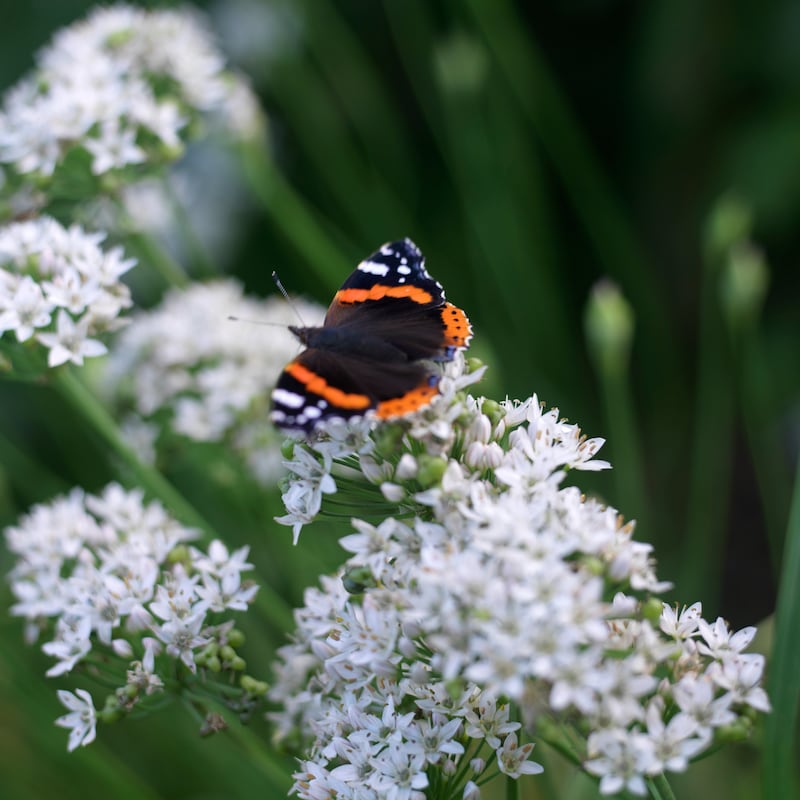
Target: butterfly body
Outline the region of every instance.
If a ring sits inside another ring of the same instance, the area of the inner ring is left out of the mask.
[[[467,348],[472,329],[463,311],[445,300],[443,287],[426,272],[423,255],[409,238],[386,244],[358,265],[333,298],[322,326],[289,328],[307,348],[285,368],[272,395],[272,421],[280,428],[310,433],[322,422],[332,417],[348,418],[372,413],[381,418],[398,417],[424,407],[437,395],[438,374],[428,362],[451,360],[457,350]]]

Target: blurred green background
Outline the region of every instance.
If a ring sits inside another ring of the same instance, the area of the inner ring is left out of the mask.
[[[677,584],[667,599],[688,603],[701,599],[708,620],[723,614],[734,627],[757,623],[772,614],[800,433],[800,224],[800,5],[789,0],[756,3],[703,0],[569,0],[553,4],[482,0],[223,0],[204,5],[231,61],[247,73],[265,103],[273,172],[257,185],[241,171],[218,192],[211,172],[206,194],[235,209],[216,242],[215,261],[257,295],[273,291],[269,273],[276,267],[290,291],[327,302],[348,269],[383,242],[408,235],[422,248],[429,268],[474,322],[473,351],[491,366],[483,391],[495,397],[537,395],[591,435],[609,438],[603,452],[615,472],[579,476],[579,483],[638,520],[637,537],[655,544],[660,576]],[[65,733],[51,726],[60,709],[41,654],[23,646],[21,624],[0,611],[0,797],[80,797],[90,790],[130,798],[242,798],[270,796],[256,763],[231,737],[199,741],[192,720],[180,712],[100,730],[100,742],[67,757]],[[7,525],[32,503],[76,485],[96,490],[116,475],[104,448],[46,389],[4,384],[0,396],[0,520]],[[334,534],[323,526],[305,531],[297,548],[290,548],[289,531],[268,521],[279,509],[278,495],[246,498],[258,511],[249,527],[237,521],[235,505],[208,507],[200,470],[178,466],[170,477],[234,544],[251,543],[259,570],[294,605],[319,572],[339,562]],[[0,50],[0,86],[9,87],[32,66],[34,53],[56,29],[82,16],[93,4],[69,0],[6,5]],[[759,797],[757,749],[749,744],[706,762],[675,783],[678,796]],[[630,355],[603,356],[585,337],[585,312],[594,286],[611,279],[628,302],[634,325]],[[282,632],[265,630],[250,620],[251,664],[265,671]],[[590,782],[559,783],[559,765],[553,756],[555,795],[529,780],[523,797],[593,797]],[[144,285],[138,298],[143,305],[157,301],[159,289]],[[0,567],[7,573],[11,558],[1,550]],[[256,723],[253,736],[268,736],[265,725]]]

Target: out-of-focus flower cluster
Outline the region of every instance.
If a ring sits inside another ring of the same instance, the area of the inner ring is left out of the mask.
[[[240,677],[239,710],[245,714],[267,687],[242,674],[246,664],[236,650],[244,641],[229,613],[246,610],[258,587],[241,576],[250,569],[246,547],[231,553],[220,541],[213,541],[206,552],[187,544],[198,535],[172,519],[158,502],[144,503],[142,491],[127,491],[112,483],[99,495],[89,495],[78,489],[49,503],[36,506],[15,525],[5,530],[6,544],[17,560],[8,578],[16,601],[10,612],[26,619],[26,637],[31,643],[44,635],[43,651],[56,660],[46,675],[59,676],[88,667],[121,684],[98,713],[87,690],[59,691],[60,700],[71,711],[57,722],[70,729],[69,750],[94,740],[96,720],[113,721],[137,706],[146,706],[149,697],[196,678],[199,689],[210,687],[214,674],[227,671]]]
[[[61,30],[39,54],[36,69],[7,93],[0,114],[0,161],[21,175],[34,175],[43,184],[69,159],[88,159],[90,173],[96,176],[146,163],[163,164],[179,156],[195,122],[204,114],[214,111],[232,133],[243,138],[255,137],[263,125],[257,103],[244,78],[228,69],[200,14],[188,8],[150,11],[125,4],[94,10],[87,19]]]
[[[723,620],[705,622],[698,604],[679,612],[649,596],[669,587],[656,577],[651,546],[633,540],[633,523],[624,523],[618,512],[563,484],[568,472],[608,467],[594,457],[603,440],[585,438],[578,427],[560,420],[556,409],[545,412],[535,396],[521,403],[474,399],[461,391],[481,373],[466,373],[459,357],[441,379],[442,396],[420,414],[375,428],[366,420],[350,425],[334,422],[318,439],[295,444],[283,522],[299,530],[325,508],[324,496],[337,493],[339,511],[353,481],[374,485],[376,501],[369,511],[385,518],[377,526],[359,518],[341,544],[351,555],[340,575],[307,592],[293,643],[283,648],[271,697],[283,707],[274,715],[278,738],[306,746],[294,789],[300,797],[378,798],[392,785],[407,798],[423,798],[435,770],[437,786],[452,780],[447,796],[476,797],[491,765],[511,777],[540,769],[528,759],[532,745],[520,745],[505,702],[512,702],[529,732],[549,736],[560,729],[576,763],[600,778],[601,792],[645,794],[647,779],[664,771],[680,771],[716,741],[719,733],[746,735],[753,711],[768,711],[769,703],[761,685],[764,657],[743,652],[756,631],[751,628],[733,634]]]
[[[93,336],[117,328],[124,322],[118,315],[132,304],[129,291],[119,278],[135,264],[134,259],[126,259],[120,247],[103,250],[100,244],[106,236],[102,233],[89,233],[76,225],[66,228],[52,218],[43,217],[0,227],[0,335],[13,331],[17,342],[36,342],[48,349],[47,366],[54,367],[69,361],[81,365],[84,358],[106,353],[105,345]]]
[[[172,290],[157,309],[139,314],[118,338],[102,381],[106,389],[113,392],[118,403],[130,409],[122,424],[144,457],[152,459],[157,449],[157,437],[170,431],[199,442],[224,442],[240,454],[252,475],[259,481],[273,484],[284,471],[281,462],[281,438],[268,419],[269,392],[284,365],[298,352],[298,343],[286,327],[296,321],[295,312],[281,297],[259,300],[245,297],[239,284],[230,279],[206,284],[195,284],[186,290]],[[300,301],[296,306],[309,324],[322,317],[321,307]],[[268,326],[255,325],[250,322],[268,322]]]

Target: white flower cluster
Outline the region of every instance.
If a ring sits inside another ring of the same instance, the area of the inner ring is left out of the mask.
[[[88,233],[76,224],[67,229],[52,218],[43,217],[0,227],[0,335],[13,330],[18,343],[34,339],[48,349],[48,366],[55,367],[68,361],[81,365],[85,357],[97,356],[106,352],[106,346],[92,336],[121,326],[120,312],[132,305],[128,288],[119,278],[135,264],[134,259],[125,259],[121,248],[101,249],[100,244],[105,237],[105,233]]]
[[[125,428],[140,441],[142,454],[152,453],[156,438],[163,425],[183,436],[202,442],[224,441],[240,453],[254,477],[265,483],[275,482],[283,473],[280,449],[282,438],[267,419],[270,390],[284,365],[298,352],[298,343],[287,327],[296,321],[292,308],[281,298],[258,300],[245,297],[239,284],[232,280],[222,280],[207,284],[194,284],[185,290],[172,289],[157,309],[139,314],[120,335],[111,354],[103,384],[133,406],[133,413],[126,419]],[[321,307],[300,301],[297,306],[304,318],[313,321],[322,318]],[[271,326],[252,325],[248,321],[266,322]],[[230,315],[247,321],[231,321]]]
[[[497,768],[509,776],[539,770],[526,759],[531,746],[520,746],[498,698],[510,699],[531,731],[541,730],[543,719],[569,727],[568,742],[583,741],[573,757],[600,780],[601,792],[644,794],[649,776],[685,769],[690,759],[711,746],[717,729],[747,725],[746,707],[766,712],[770,706],[761,685],[764,657],[742,653],[755,631],[751,628],[732,635],[724,621],[704,622],[698,604],[680,614],[645,596],[669,587],[655,576],[650,545],[633,541],[633,523],[623,524],[618,512],[563,484],[567,471],[601,469],[609,465],[593,458],[603,440],[584,438],[577,426],[560,421],[557,410],[544,411],[535,397],[519,403],[474,399],[457,391],[475,376],[460,374],[464,362],[458,358],[442,382],[443,397],[416,416],[355,435],[361,457],[346,456],[345,428],[329,427],[326,438],[296,445],[290,469],[297,476],[285,493],[293,505],[283,522],[299,528],[323,508],[323,494],[346,493],[356,467],[398,511],[377,525],[354,518],[355,532],[340,541],[351,555],[340,576],[307,593],[294,642],[283,649],[271,697],[284,706],[275,716],[279,738],[299,737],[309,748],[293,789],[302,797],[374,798],[388,796],[422,798],[433,767],[441,771],[438,781],[454,781],[447,796],[476,796],[487,766],[474,742],[481,738],[496,754]]]
[[[230,553],[220,541],[212,541],[207,553],[186,544],[198,534],[173,520],[159,503],[144,503],[142,491],[128,491],[113,483],[96,497],[78,489],[45,505],[35,506],[17,525],[5,529],[7,547],[18,558],[9,578],[15,601],[10,613],[26,619],[26,638],[32,643],[44,633],[52,637],[41,648],[57,661],[45,674],[60,676],[101,658],[106,673],[116,665],[127,674],[125,684],[112,699],[111,709],[118,716],[174,680],[176,659],[192,674],[227,647],[228,664],[214,663],[212,672],[227,667],[238,670],[244,666],[230,648],[241,642],[232,620],[221,619],[225,612],[246,610],[258,588],[240,575],[253,567],[247,561],[247,547]],[[62,690],[58,696],[71,712],[57,722],[71,729],[69,750],[94,740],[96,715],[90,694],[79,688],[76,695]]]
[[[18,173],[51,176],[64,159],[78,148],[88,151],[94,175],[150,161],[163,162],[179,155],[190,124],[201,112],[217,112],[238,135],[254,135],[261,123],[258,105],[243,78],[225,69],[224,60],[200,16],[189,8],[149,11],[126,4],[96,9],[87,19],[61,30],[39,54],[37,69],[6,94],[0,116],[0,162],[11,164]]]

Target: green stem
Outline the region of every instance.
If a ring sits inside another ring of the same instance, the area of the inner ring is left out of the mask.
[[[154,468],[142,462],[124,439],[115,422],[98,400],[70,369],[62,369],[53,373],[53,383],[65,400],[79,412],[82,417],[111,448],[129,470],[138,484],[163,503],[180,521],[203,532],[208,539],[221,538],[207,521],[163,475]],[[268,620],[280,630],[290,630],[293,626],[291,610],[285,601],[266,584],[261,584],[256,597],[256,605]]]
[[[131,472],[137,482],[151,494],[159,499],[185,524],[198,528],[212,538],[216,538],[212,527],[164,477],[154,468],[142,462],[125,440],[114,420],[96,398],[71,369],[57,370],[53,375],[53,384],[62,396],[100,436]]]
[[[648,789],[653,800],[676,800],[675,795],[664,773],[660,774],[651,778],[647,779],[647,783]]]
[[[617,504],[626,509],[626,515],[636,520],[639,529],[655,533],[647,516],[647,501],[643,463],[637,437],[634,405],[632,397],[628,371],[605,369],[599,365],[598,372],[603,391],[606,418],[608,423],[614,463],[613,477]]]
[[[781,443],[775,441],[774,416],[769,400],[777,396],[766,358],[760,345],[758,331],[754,326],[742,331],[737,350],[739,365],[739,393],[743,426],[747,437],[757,483],[759,488],[766,528],[774,577],[779,577],[784,533],[784,520],[789,506],[790,480],[782,460],[775,455],[781,451]]]
[[[716,564],[724,547],[731,468],[734,419],[734,393],[728,366],[729,354],[725,341],[723,325],[717,300],[718,293],[716,286],[719,275],[719,264],[715,258],[708,258],[705,265],[701,294],[700,329],[696,370],[697,379],[693,437],[689,470],[689,503],[685,537],[683,543],[683,571],[678,584],[688,603],[701,598],[714,609],[719,599],[721,572]]]
[[[230,719],[231,713],[229,709],[215,699],[203,695],[199,700],[203,706],[213,707],[225,720],[227,724],[225,735],[229,736],[235,740],[251,758],[253,763],[261,772],[270,783],[275,791],[285,795],[289,785],[287,765],[271,757],[265,742],[237,719]],[[190,698],[192,693],[188,693],[187,706],[197,713],[198,709]]]
[[[152,267],[168,286],[186,287],[191,282],[184,269],[152,236],[139,230],[131,218],[121,201],[117,198],[115,205],[119,218],[133,249],[137,251],[141,261]]]
[[[519,796],[519,781],[508,776],[505,776],[505,796],[506,800],[518,800]]]
[[[773,652],[770,661],[769,688],[773,711],[765,718],[763,755],[763,783],[765,800],[775,800],[798,796],[797,743],[797,719],[800,708],[800,684],[797,679],[797,666],[800,662],[800,637],[796,634],[800,628],[800,467],[796,475],[790,515],[784,550],[781,580],[778,594]]]
[[[184,241],[198,276],[207,278],[215,276],[219,273],[206,251],[199,238],[184,204],[176,191],[174,186],[166,174],[160,180],[168,197]]]
[[[316,220],[316,215],[286,181],[272,163],[262,147],[255,144],[245,143],[238,149],[245,174],[265,213],[275,222],[276,226],[306,260],[319,279],[331,287],[340,285],[343,276],[352,271],[352,266],[342,255],[341,251]]]

